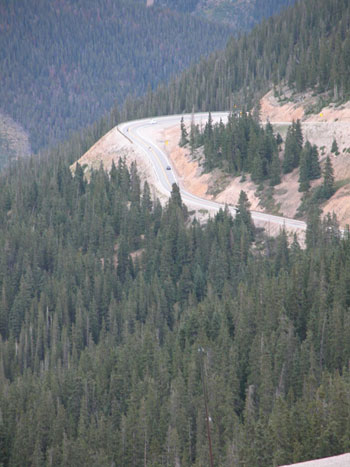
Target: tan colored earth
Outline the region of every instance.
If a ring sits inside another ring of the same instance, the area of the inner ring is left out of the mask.
[[[327,155],[331,156],[336,181],[341,181],[344,185],[322,206],[324,214],[335,212],[342,227],[350,223],[350,102],[338,107],[332,105],[322,109],[319,113],[307,115],[304,110],[314,104],[314,98],[307,94],[296,96],[297,102],[289,102],[282,104],[275,98],[271,90],[261,100],[261,122],[271,121],[276,132],[280,132],[284,138],[291,121],[301,119],[304,138],[319,147],[321,166],[323,165]],[[241,190],[246,191],[253,210],[267,212],[257,193],[257,186],[248,178],[243,184],[240,177],[230,178],[217,171],[205,175],[197,160],[192,160],[188,149],[179,148],[180,131],[179,126],[164,130],[162,139],[169,140],[169,145],[165,147],[183,185],[189,191],[203,197],[232,205],[236,205]],[[302,195],[298,190],[299,186],[298,180],[299,170],[297,169],[290,174],[283,176],[281,184],[275,187],[273,198],[275,202],[275,211],[286,217],[294,217],[300,204]],[[330,153],[334,137],[337,141],[340,154],[336,156]],[[311,184],[316,186],[323,182],[321,178]]]
[[[294,119],[301,118],[304,140],[309,140],[312,144],[316,144],[320,151],[321,166],[329,154],[334,170],[335,180],[344,184],[322,207],[325,214],[335,212],[342,227],[350,223],[350,205],[349,201],[350,187],[350,101],[338,107],[333,104],[319,109],[317,113],[308,114],[306,110],[317,108],[319,97],[312,96],[309,92],[292,97],[295,102],[279,103],[272,90],[261,99],[261,117],[263,121],[269,120],[273,123],[276,130],[281,130],[281,134],[286,131],[286,127],[280,122],[290,122]],[[298,169],[290,176],[284,177],[282,184],[276,187],[275,201],[281,205],[280,210],[287,216],[294,216],[301,197],[297,189]],[[331,146],[334,139],[336,139],[340,153],[337,157],[331,153]],[[282,196],[278,194],[280,188],[287,190]],[[316,185],[320,184],[321,180],[312,183]]]
[[[325,214],[335,212],[342,227],[350,223],[350,102],[338,107],[331,105],[313,114],[307,113],[307,109],[315,107],[315,98],[309,94],[293,96],[293,101],[280,102],[271,90],[261,100],[261,122],[269,120],[273,125],[275,130],[285,137],[288,127],[293,119],[301,118],[304,139],[319,147],[322,166],[328,154],[331,156],[336,181],[343,185],[336,192],[322,207]],[[180,121],[178,125],[160,130],[157,124],[147,127],[148,136],[155,140],[168,154],[181,185],[190,192],[201,197],[236,206],[241,189],[246,192],[253,210],[283,215],[287,217],[294,217],[301,200],[298,181],[299,173],[298,168],[292,173],[284,176],[281,184],[275,187],[273,195],[273,205],[266,206],[260,198],[255,184],[248,178],[242,183],[240,177],[233,178],[217,170],[209,174],[204,172],[200,164],[201,156],[199,151],[192,158],[188,148],[180,148],[178,144],[180,137]],[[117,163],[119,157],[125,157],[129,166],[133,160],[137,163],[141,178],[148,181],[154,188],[154,196],[158,196],[164,203],[166,198],[158,185],[152,166],[143,152],[127,141],[125,137],[114,128],[102,138],[79,160],[79,164],[87,166],[86,172],[88,177],[89,168],[98,168],[101,163],[109,170],[113,159]],[[336,157],[330,152],[334,137],[337,141],[340,154]],[[321,179],[313,182],[314,186],[321,183]],[[163,141],[169,142],[166,146]]]
[[[84,173],[88,179],[92,169],[99,169],[102,163],[105,170],[110,171],[113,161],[117,165],[120,158],[124,158],[128,167],[134,162],[136,163],[140,177],[143,182],[146,180],[150,183],[151,191],[153,187],[153,198],[158,197],[161,201],[165,202],[166,198],[161,191],[157,189],[157,181],[150,163],[143,153],[139,150],[120,133],[116,127],[111,130],[93,145],[77,162],[84,168]],[[76,163],[74,163],[71,168],[74,171]]]

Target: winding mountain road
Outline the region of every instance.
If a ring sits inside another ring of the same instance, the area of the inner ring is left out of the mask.
[[[173,183],[177,183],[180,189],[183,202],[188,205],[196,209],[201,209],[213,211],[217,211],[221,208],[225,208],[225,205],[217,202],[201,198],[185,190],[179,182],[169,160],[167,155],[150,135],[146,135],[144,131],[152,125],[156,125],[160,128],[166,128],[179,125],[182,116],[185,122],[189,122],[193,118],[190,114],[161,117],[153,119],[145,119],[126,122],[119,125],[118,129],[126,138],[145,152],[152,165],[159,183],[159,187],[165,196],[170,196]],[[298,220],[268,214],[256,211],[250,211],[254,221],[268,223],[296,230],[306,231],[306,223]],[[228,112],[213,112],[212,117],[215,122],[221,118],[223,121],[227,120]],[[198,113],[194,115],[195,123],[206,121],[208,118],[208,113]],[[230,212],[235,215],[236,210],[233,206],[229,206]]]

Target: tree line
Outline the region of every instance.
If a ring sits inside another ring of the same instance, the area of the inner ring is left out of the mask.
[[[252,225],[247,197],[242,191],[235,219],[224,209],[202,226],[183,205],[178,187],[174,185],[169,202],[164,206],[151,196],[147,183],[141,184],[137,169],[121,160],[107,173],[101,168],[92,172],[89,184],[84,177],[84,167],[77,165],[73,174],[69,167],[77,157],[75,140],[37,158],[19,161],[0,176],[0,334],[0,455],[3,466],[66,465],[205,465],[208,459],[202,374],[206,385],[215,465],[270,466],[340,453],[348,449],[350,328],[348,309],[350,302],[350,240],[348,230],[342,237],[335,218],[328,216],[323,222],[316,206],[309,212],[305,249],[301,248],[296,236],[290,243],[284,230],[275,240],[266,236]]]
[[[215,168],[219,168],[227,173],[245,178],[248,173],[254,182],[259,185],[267,182],[271,186],[275,186],[281,183],[282,174],[289,174],[295,169],[299,169],[299,192],[305,192],[304,199],[321,202],[331,197],[335,193],[334,174],[330,157],[326,159],[323,171],[321,171],[318,148],[308,141],[304,141],[300,120],[294,121],[288,128],[283,150],[282,145],[283,141],[279,133],[275,136],[271,122],[261,126],[257,112],[249,113],[244,110],[230,113],[226,125],[221,121],[214,125],[210,111],[208,120],[202,129],[192,122],[189,133],[182,117],[180,125],[181,134],[179,145],[188,147],[192,156],[198,148],[202,148],[204,170],[211,171]],[[323,172],[323,184],[311,191],[311,181],[320,178]]]
[[[265,20],[248,33],[229,39],[225,50],[213,53],[210,57],[204,58],[173,79],[168,86],[161,84],[155,92],[143,97],[127,109],[129,115],[134,117],[152,114],[156,108],[159,114],[167,114],[197,111],[234,110],[234,106],[252,108],[258,97],[274,87],[276,96],[280,95],[281,86],[286,84],[296,91],[313,90],[324,95],[324,104],[327,100],[344,101],[349,98],[350,89],[348,56],[350,48],[349,28],[350,16],[350,8],[347,0],[308,0],[299,1],[278,15]]]
[[[278,13],[281,9],[293,4],[295,0],[265,0],[262,2],[258,0],[248,1],[238,1],[236,0],[229,2],[222,0],[218,2],[198,0],[155,0],[155,5],[161,5],[180,11],[192,13],[218,22],[229,24],[237,30],[241,31],[251,29],[254,25],[258,23],[263,19]]]
[[[223,48],[232,32],[231,28],[210,23],[203,19],[160,8],[146,8],[146,2],[141,3],[135,0],[60,1],[34,0],[26,0],[19,2],[0,1],[0,64],[2,72],[0,93],[1,111],[8,114],[28,131],[33,151],[68,137],[70,133],[93,123],[111,109],[116,102],[121,107],[127,95],[139,96],[154,88],[161,82],[167,82],[171,76],[178,73],[200,58],[214,50]]]

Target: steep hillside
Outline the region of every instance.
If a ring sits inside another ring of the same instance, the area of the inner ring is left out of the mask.
[[[155,108],[162,114],[188,112],[200,110],[228,110],[234,105],[250,107],[257,103],[257,98],[261,96],[275,85],[278,93],[280,84],[286,83],[300,92],[312,87],[317,93],[328,91],[330,100],[346,100],[350,95],[349,67],[350,39],[350,3],[345,0],[309,0],[298,2],[287,10],[255,27],[251,32],[237,39],[231,39],[224,51],[213,54],[188,70],[172,82],[167,89],[163,87],[152,95],[140,100],[135,107],[134,115],[145,115]]]
[[[215,466],[271,467],[340,454],[349,450],[350,428],[350,233],[340,234],[338,223],[330,216],[322,220],[316,205],[309,212],[304,249],[295,236],[290,243],[284,230],[274,240],[252,225],[249,200],[243,191],[238,194],[238,213],[233,219],[225,209],[203,225],[191,219],[175,183],[168,203],[161,205],[133,163],[111,162],[116,155],[126,155],[128,143],[117,139],[114,129],[93,147],[93,143],[118,119],[115,112],[56,148],[17,161],[0,174],[0,464],[5,467],[24,466],[88,467],[103,466],[170,466],[193,467],[208,465],[209,438]],[[304,43],[306,50],[311,36],[322,45],[331,41],[335,30],[342,25],[339,68],[349,65],[344,58],[349,12],[346,0],[306,0],[297,4],[299,13],[310,7],[310,28],[305,27],[305,17],[289,12],[279,23],[272,20],[245,38],[231,43],[226,52],[200,64],[171,85],[137,100],[129,100],[121,112],[122,119],[135,114],[171,112],[177,108],[225,105],[234,109],[233,91],[247,97],[266,89],[275,71],[277,80],[284,64],[289,64],[282,78],[292,77]],[[302,117],[306,112],[285,96],[282,85],[277,87],[261,103],[261,115],[283,118],[282,110]],[[247,135],[265,136],[254,120],[241,109],[247,131],[236,131],[257,160],[261,146],[249,144]],[[80,163],[69,169],[91,145],[87,156],[105,160],[109,173],[93,163],[87,181]],[[316,123],[322,125],[324,117],[344,120],[350,112],[345,104],[336,115],[330,106],[317,112]],[[59,79],[69,68],[53,66],[51,91],[63,96]],[[314,86],[328,98],[334,97],[334,85],[322,75]],[[336,90],[346,101],[346,77],[333,67],[332,79],[340,78]],[[350,144],[337,133],[339,148],[332,161],[345,157]],[[208,136],[203,153],[216,165],[218,152],[208,151]],[[48,5],[67,6],[66,0],[54,0]],[[27,2],[2,2],[15,8]],[[267,74],[248,91],[263,70]],[[129,30],[129,36],[138,29],[136,21]],[[71,8],[69,12],[76,20],[80,13]],[[240,122],[231,122],[234,129],[241,130]],[[30,41],[36,42],[35,23]],[[328,19],[333,4],[339,7]],[[74,74],[66,75],[77,85]],[[170,139],[170,130],[160,140]],[[294,177],[297,167],[286,175]],[[279,36],[272,31],[283,28]]]
[[[135,0],[52,0],[24,0],[20,2],[11,2],[0,0],[0,60],[1,76],[0,99],[1,111],[9,115],[29,132],[32,146],[36,150],[46,144],[67,136],[69,132],[90,124],[112,107],[116,101],[120,107],[127,94],[140,95],[187,67],[193,62],[213,50],[224,47],[231,29],[213,25],[202,19],[158,8],[148,8]]]
[[[169,142],[166,149],[179,178],[186,190],[201,197],[236,206],[238,202],[240,191],[245,191],[254,210],[285,216],[291,218],[298,216],[303,198],[310,196],[312,191],[322,186],[323,180],[322,173],[329,155],[334,170],[335,192],[327,199],[320,200],[319,205],[324,215],[335,213],[340,224],[344,228],[350,224],[350,101],[338,107],[333,105],[325,107],[317,114],[303,114],[319,99],[309,94],[294,96],[296,102],[280,102],[274,96],[273,92],[269,92],[261,101],[261,122],[271,122],[275,134],[280,133],[285,140],[293,119],[301,118],[301,127],[304,143],[308,141],[313,145],[317,145],[321,174],[310,181],[310,192],[299,191],[300,166],[285,174],[282,170],[285,148],[284,142],[280,146],[279,154],[280,164],[277,180],[272,181],[269,173],[259,178],[256,172],[256,162],[249,168],[249,161],[261,154],[268,140],[258,141],[255,133],[245,149],[241,142],[240,150],[247,150],[248,163],[243,172],[236,167],[233,169],[226,159],[227,136],[217,133],[217,129],[214,125],[214,144],[216,157],[210,170],[206,169],[209,146],[203,140],[191,155],[191,145],[179,146],[181,138],[180,124],[165,129],[158,139]],[[230,135],[230,158],[233,162],[236,151],[235,142],[238,136],[237,132],[234,128]],[[337,143],[338,155],[331,151],[334,139]],[[306,220],[307,214],[304,210],[300,215]],[[190,136],[191,128],[189,124],[186,130]],[[241,164],[244,154],[240,153]],[[216,143],[222,141],[217,149]]]
[[[73,141],[53,151],[20,161],[0,176],[0,453],[3,466],[111,467],[160,466],[208,466],[207,425],[210,429],[215,466],[269,467],[347,452],[350,438],[350,314],[350,235],[341,236],[332,219],[322,223],[316,215],[310,220],[306,235],[306,249],[302,249],[295,238],[290,247],[284,232],[275,240],[264,236],[253,227],[244,193],[240,197],[240,212],[233,220],[224,210],[205,225],[190,221],[175,185],[169,202],[163,207],[151,196],[149,185],[141,185],[137,170],[123,161],[111,166],[109,174],[99,169],[91,171],[88,184],[78,164],[73,175],[68,166],[80,156],[80,147]]]

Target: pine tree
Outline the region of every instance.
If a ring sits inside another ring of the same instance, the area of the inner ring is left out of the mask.
[[[282,166],[284,175],[285,174],[289,173],[294,169],[295,153],[297,149],[294,133],[293,131],[293,127],[291,125],[288,129],[285,144],[284,157]]]
[[[262,182],[264,177],[263,168],[263,163],[261,155],[258,150],[255,156],[255,157],[253,161],[251,172],[251,177],[254,182],[258,183]]]
[[[241,190],[238,202],[236,209],[236,215],[234,221],[234,225],[238,226],[240,230],[242,224],[245,226],[248,232],[250,240],[253,241],[255,236],[255,227],[253,222],[251,216],[249,209],[250,207],[250,203],[246,194],[243,190]]]
[[[303,137],[300,119],[298,119],[295,124],[294,128],[297,151],[295,155],[294,167],[295,166],[296,168],[299,164],[299,158],[301,151],[303,147]]]
[[[188,140],[188,133],[186,129],[186,127],[184,123],[184,119],[182,116],[180,125],[181,131],[181,136],[179,144],[182,147],[186,145],[189,141]]]
[[[270,184],[271,186],[275,186],[281,183],[281,167],[280,160],[278,154],[279,153],[274,153],[271,164],[269,172],[270,180]]]
[[[303,138],[300,120],[297,120],[297,122],[293,122],[291,126],[288,129],[285,145],[285,151],[283,163],[283,171],[285,174],[291,172],[294,168],[298,167],[300,160],[300,156],[303,145]]]
[[[178,186],[176,183],[173,183],[172,188],[169,204],[182,208],[183,207],[182,200],[179,187]]]
[[[316,145],[313,145],[312,148],[310,157],[309,170],[309,176],[310,180],[312,180],[317,179],[321,177],[321,169],[319,161],[319,157],[318,150]]]
[[[307,149],[306,144],[300,156],[300,163],[299,184],[299,192],[303,192],[307,191],[310,187],[309,176],[309,166],[308,162],[309,152]]]
[[[334,173],[330,158],[329,155],[326,160],[325,166],[324,168],[323,175],[322,196],[323,198],[328,199],[333,195],[335,191],[334,180]]]
[[[320,216],[321,212],[320,208],[316,203],[312,203],[309,209],[307,217],[306,241],[307,248],[315,247],[320,240],[321,222]]]
[[[331,152],[335,154],[337,157],[339,154],[339,150],[337,142],[335,138],[334,138],[332,143]]]
[[[196,127],[194,123],[195,122],[191,122],[190,133],[190,138],[189,142],[190,146],[190,153],[192,157],[194,155],[194,151],[196,147],[196,138],[195,140]]]

